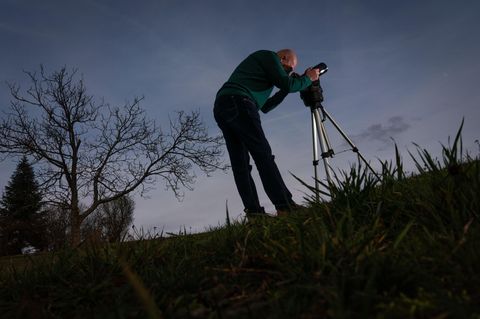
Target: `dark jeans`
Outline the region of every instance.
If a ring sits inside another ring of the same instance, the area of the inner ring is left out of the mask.
[[[239,193],[246,210],[254,212],[262,211],[254,182],[251,175],[250,154],[256,164],[265,192],[277,209],[282,210],[288,210],[290,206],[294,204],[292,197],[283,180],[276,164],[269,144],[262,129],[260,117],[256,104],[247,97],[236,95],[219,96],[215,102],[214,111],[215,120],[223,133],[230,159],[235,182]]]

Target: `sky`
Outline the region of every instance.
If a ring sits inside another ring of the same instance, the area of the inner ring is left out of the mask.
[[[296,71],[301,74],[308,67],[325,61],[330,70],[321,77],[325,108],[358,147],[363,156],[378,170],[381,161],[393,160],[396,142],[408,170],[414,171],[414,165],[408,154],[417,152],[414,142],[437,157],[441,157],[441,144],[447,145],[449,137],[453,138],[464,118],[463,147],[475,156],[479,155],[480,117],[478,79],[480,75],[480,2],[473,0],[423,0],[388,1],[382,0],[298,1],[157,0],[117,1],[99,0],[68,1],[62,0],[0,0],[0,116],[9,109],[11,97],[6,82],[14,82],[25,88],[28,84],[24,71],[37,71],[41,63],[49,72],[64,67],[77,68],[84,78],[88,93],[111,104],[120,106],[138,96],[144,96],[141,106],[146,110],[148,117],[161,125],[167,125],[168,116],[179,110],[198,110],[211,135],[220,134],[212,113],[215,94],[237,65],[252,52],[263,49],[276,51],[285,48],[295,49],[299,60]],[[182,201],[178,201],[160,179],[146,199],[135,194],[135,227],[150,230],[199,232],[225,223],[226,206],[232,218],[241,219],[243,208],[230,171],[214,173],[210,178],[198,173],[193,191],[186,191]],[[290,173],[313,185],[311,111],[303,105],[298,93],[292,93],[272,112],[261,115],[264,130],[274,152],[277,164],[296,201],[302,203],[306,190]],[[357,160],[336,130],[327,123],[327,131],[336,154],[329,162],[335,171],[347,170]],[[0,163],[0,191],[4,189],[19,159],[11,158]],[[270,214],[276,211],[262,189],[258,173],[253,171],[262,204]],[[326,178],[323,169],[319,167],[321,179]]]

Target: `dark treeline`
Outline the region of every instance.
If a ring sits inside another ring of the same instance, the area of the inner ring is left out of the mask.
[[[12,255],[36,251],[50,251],[62,248],[68,243],[70,228],[69,214],[68,209],[46,203],[42,200],[42,195],[32,167],[25,155],[19,162],[4,191],[0,203],[0,256]],[[83,224],[81,230],[81,241],[91,240],[107,242],[118,242],[124,240],[133,221],[134,201],[126,195],[113,201],[101,205]]]

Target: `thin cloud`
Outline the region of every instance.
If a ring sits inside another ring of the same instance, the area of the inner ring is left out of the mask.
[[[363,132],[357,135],[353,136],[353,139],[358,141],[362,140],[375,141],[383,143],[381,144],[386,144],[390,143],[392,138],[394,138],[407,130],[412,126],[406,122],[404,117],[400,116],[395,116],[388,119],[386,124],[378,123],[370,126]]]

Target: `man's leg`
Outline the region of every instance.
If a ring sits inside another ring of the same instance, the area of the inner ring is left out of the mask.
[[[291,205],[295,205],[292,199],[292,194],[290,193],[283,180],[276,164],[269,144],[266,138],[262,128],[259,114],[255,104],[250,99],[238,97],[237,100],[242,101],[236,103],[241,104],[240,113],[238,119],[233,123],[231,127],[240,138],[252,156],[258,169],[261,180],[267,195],[278,210],[289,210]]]
[[[251,175],[252,166],[250,164],[250,158],[246,146],[233,134],[227,130],[223,131],[226,144],[229,155],[235,182],[246,211],[257,213],[263,210],[260,206],[258,195],[254,181]]]
[[[236,186],[243,203],[246,212],[255,213],[260,213],[264,211],[260,205],[257,192],[254,181],[251,175],[252,166],[250,164],[250,158],[246,146],[231,127],[232,124],[238,120],[239,113],[237,104],[229,97],[223,97],[216,102],[215,111],[215,118],[223,134],[230,160]]]

